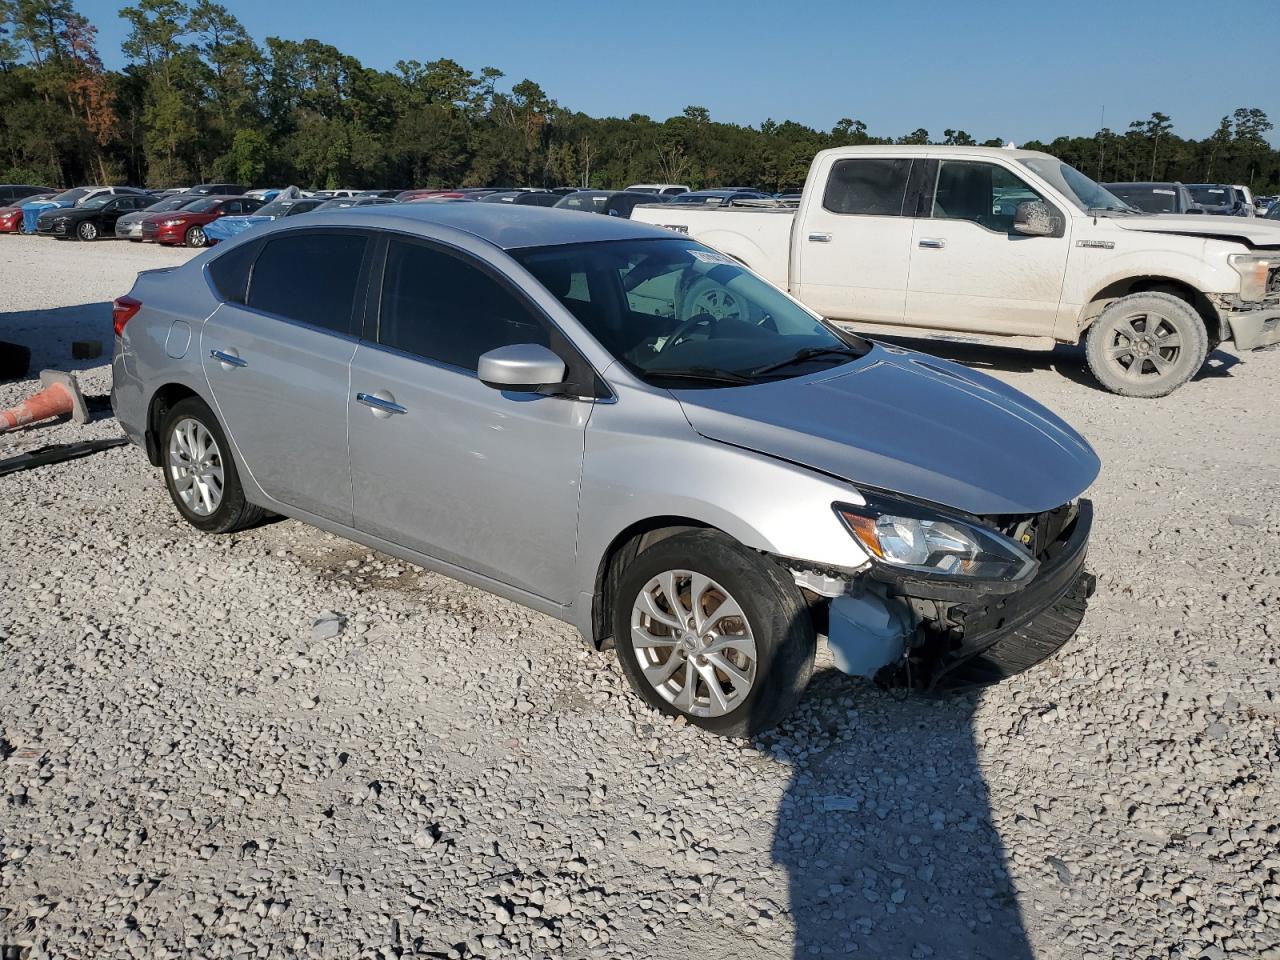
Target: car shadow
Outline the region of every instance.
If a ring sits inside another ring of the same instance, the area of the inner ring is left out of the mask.
[[[978,692],[934,698],[899,695],[829,668],[816,673],[799,708],[782,726],[753,740],[754,746],[775,760],[792,765],[791,778],[780,804],[772,849],[772,860],[786,871],[795,933],[794,958],[852,955],[915,960],[963,957],[1032,960],[1033,954],[1010,879],[1004,845],[994,824],[972,727]]]
[[[1050,370],[1078,384],[1100,391],[1106,392],[1088,370],[1083,345],[1058,345],[1048,351],[1032,351],[1006,347],[963,343],[941,340],[917,340],[901,337],[876,336],[875,339],[956,362],[976,369],[1014,373],[1030,373],[1042,370]],[[1218,348],[1209,354],[1204,365],[1192,378],[1192,382],[1232,376],[1231,370],[1241,362],[1239,356]]]
[[[28,377],[34,378],[41,369],[50,368],[66,371],[84,370],[110,364],[113,344],[112,305],[109,300],[40,310],[0,312],[0,341],[30,348],[31,354]],[[72,356],[72,344],[77,341],[98,341],[102,351],[97,357],[77,359]]]

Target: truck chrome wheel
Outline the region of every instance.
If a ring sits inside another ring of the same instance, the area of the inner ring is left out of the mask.
[[[224,477],[222,458],[216,440],[203,424],[191,417],[178,422],[171,432],[168,453],[169,469],[175,491],[190,511],[199,516],[209,516],[217,510],[222,500]]]
[[[1168,373],[1177,361],[1182,348],[1182,338],[1169,320],[1156,314],[1143,312],[1125,317],[1112,333],[1112,341],[1107,347],[1107,356],[1120,370],[1125,377],[1138,380],[1160,377]]]
[[[748,697],[757,676],[757,647],[749,622],[736,600],[714,580],[690,570],[670,570],[653,577],[636,597],[631,614],[631,642],[644,677],[662,698],[680,711],[695,717],[720,717],[732,711]]]

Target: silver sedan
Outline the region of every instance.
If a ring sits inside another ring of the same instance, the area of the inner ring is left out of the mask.
[[[520,206],[448,203],[355,208],[282,221],[222,244],[176,269],[146,272],[115,305],[114,410],[128,435],[160,470],[178,512],[208,535],[241,529],[275,513],[293,517],[572,622],[595,648],[612,643],[630,683],[649,705],[725,736],[749,736],[781,721],[803,693],[822,636],[845,672],[916,689],[992,681],[1043,659],[1073,635],[1093,585],[1084,565],[1092,515],[1083,494],[1100,467],[1088,443],[1047,409],[994,380],[951,363],[864,340],[823,320],[731,259],[677,234],[620,219]]]

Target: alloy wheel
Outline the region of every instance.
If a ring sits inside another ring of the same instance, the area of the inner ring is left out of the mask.
[[[663,699],[684,713],[698,717],[720,717],[740,707],[752,690],[757,674],[757,648],[750,624],[739,603],[719,584],[704,575],[688,570],[668,570],[651,579],[636,597],[631,614],[631,643],[644,678]]]
[[[216,440],[203,423],[193,418],[184,418],[176,424],[171,432],[168,447],[168,467],[174,488],[184,505],[196,516],[209,516],[217,510],[222,500],[224,485],[224,474],[222,457]]]
[[[84,241],[92,241],[96,239],[98,234],[96,225],[90,222],[85,222],[80,225],[79,230],[80,238]]]
[[[1176,364],[1182,349],[1182,337],[1169,320],[1157,314],[1142,312],[1123,318],[1116,326],[1105,348],[1107,360],[1127,379],[1141,381],[1163,377]]]
[[[198,248],[206,245],[207,238],[201,226],[195,226],[190,229],[187,235],[187,242],[189,246]]]

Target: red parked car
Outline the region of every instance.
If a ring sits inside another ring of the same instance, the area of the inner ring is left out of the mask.
[[[251,214],[264,204],[263,200],[247,196],[233,197],[210,196],[174,211],[155,214],[144,219],[142,223],[142,241],[193,247],[205,247],[209,242],[204,232],[204,226],[224,215]]]
[[[21,208],[21,204],[50,198],[56,194],[47,194],[24,197],[14,201],[13,205],[5,206],[0,206],[0,233],[16,233],[21,231],[23,223],[23,216]]]

